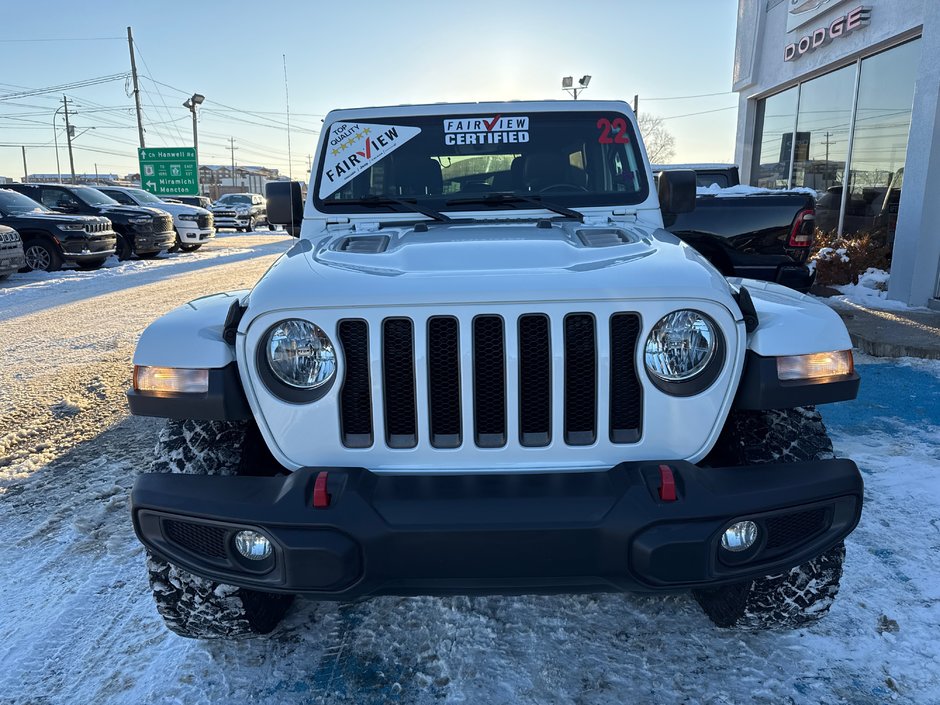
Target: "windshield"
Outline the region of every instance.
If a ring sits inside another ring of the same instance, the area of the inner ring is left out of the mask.
[[[217,203],[223,205],[233,205],[244,204],[251,205],[252,200],[250,196],[241,194],[226,194],[219,198]]]
[[[142,189],[135,189],[128,189],[128,192],[132,194],[138,203],[149,203],[158,204],[165,203],[160,198]]]
[[[388,211],[405,211],[393,199],[404,199],[436,211],[495,210],[540,207],[534,203],[523,204],[504,195],[525,196],[567,208],[637,204],[648,197],[648,182],[630,121],[623,114],[597,111],[573,111],[475,116],[447,115],[345,121],[330,124],[320,157],[315,187],[315,205],[322,212],[375,212],[376,206],[387,201]]]
[[[46,213],[51,211],[39,203],[20,193],[7,190],[0,189],[0,211],[7,214],[25,214],[33,212],[39,212]]]
[[[93,188],[87,187],[74,187],[74,194],[88,205],[92,206],[115,205],[119,205],[118,201]]]

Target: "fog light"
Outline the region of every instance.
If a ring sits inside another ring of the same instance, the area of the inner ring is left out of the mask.
[[[272,553],[273,549],[270,540],[263,535],[255,531],[249,530],[242,530],[235,534],[235,547],[242,556],[250,560],[255,560],[259,561],[268,558]]]
[[[726,529],[721,538],[721,547],[732,552],[739,552],[744,551],[751,547],[756,541],[758,537],[758,526],[752,521],[741,521],[733,524]]]

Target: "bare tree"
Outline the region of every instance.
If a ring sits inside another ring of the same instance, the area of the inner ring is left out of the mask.
[[[646,112],[641,112],[638,119],[639,128],[651,163],[658,164],[668,163],[675,157],[675,139],[665,126],[661,118]]]

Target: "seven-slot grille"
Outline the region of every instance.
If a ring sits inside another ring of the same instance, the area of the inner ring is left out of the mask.
[[[108,231],[112,228],[109,223],[96,222],[94,223],[90,223],[85,225],[85,231],[89,233],[95,233]]]
[[[612,443],[637,443],[641,438],[642,396],[634,359],[641,321],[636,313],[616,313],[608,319],[596,319],[593,314],[576,312],[554,319],[543,313],[524,314],[512,320],[496,315],[478,315],[469,323],[450,316],[433,316],[421,322],[402,317],[387,318],[377,323],[353,318],[339,322],[338,335],[345,359],[345,372],[340,391],[340,434],[345,447],[370,448],[377,439],[390,448],[414,448],[420,441],[438,449],[458,448],[467,443],[480,448],[503,448],[509,441],[527,447],[547,447],[554,438],[570,446],[588,446],[605,436]],[[609,408],[598,409],[598,325],[609,326],[610,349],[604,356],[609,362]],[[427,383],[427,428],[419,428],[416,384],[419,374]],[[369,325],[381,326],[380,350],[369,350]],[[415,326],[425,326],[426,350],[415,350]],[[562,331],[563,352],[552,354],[552,328]],[[563,428],[553,428],[553,404],[563,404]],[[518,388],[508,389],[507,366],[516,365]],[[510,419],[507,395],[518,395],[517,416]],[[470,325],[469,348],[461,349],[461,325]],[[469,387],[461,382],[463,364],[470,365],[472,383]],[[552,399],[553,378],[564,382],[558,388],[564,399]],[[381,428],[375,428],[375,406],[381,405]],[[381,370],[379,383],[371,379],[375,370]],[[464,418],[464,409],[472,409],[472,418]],[[470,394],[472,403],[464,406],[465,396]],[[516,351],[511,360],[506,351]]]

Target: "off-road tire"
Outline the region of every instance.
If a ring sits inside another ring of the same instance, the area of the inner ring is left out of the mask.
[[[827,614],[838,592],[845,555],[845,545],[841,542],[821,555],[786,572],[711,589],[693,591],[693,595],[708,617],[719,627],[753,631],[773,629],[794,629],[812,625]],[[707,465],[746,465],[833,458],[832,444],[819,413],[812,407],[801,408],[764,411],[732,411],[715,448],[706,460]]]
[[[261,592],[227,585],[198,577],[148,553],[147,568],[156,605],[168,628],[180,636],[201,639],[239,639],[268,634],[277,627],[293,600],[293,596]],[[261,440],[249,422],[195,421],[170,420],[161,431],[151,472],[215,475],[244,474],[248,460],[257,451],[251,446]]]

